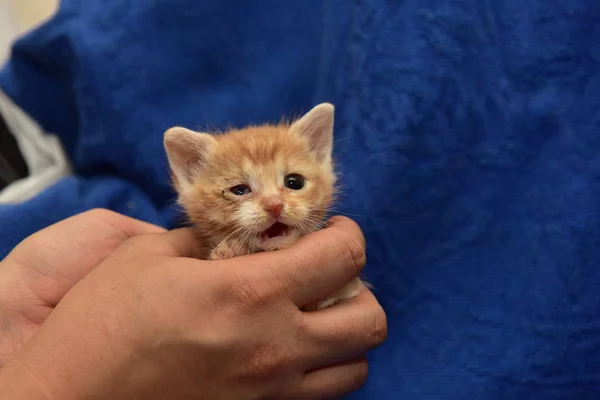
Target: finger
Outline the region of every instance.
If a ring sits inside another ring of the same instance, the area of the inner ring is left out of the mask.
[[[302,319],[303,333],[303,341],[310,350],[306,362],[306,368],[314,368],[344,361],[357,357],[382,344],[387,336],[387,321],[385,312],[373,294],[364,286],[357,297],[343,301],[331,307],[321,310],[303,313]]]
[[[15,248],[8,257],[22,268],[27,285],[37,295],[44,297],[44,301],[50,304],[56,304],[72,286],[99,264],[120,245],[132,236],[165,231],[163,228],[107,210],[95,209],[69,218],[52,225],[30,236]]]
[[[274,284],[300,307],[304,306],[323,298],[340,289],[358,275],[366,263],[365,244],[365,239],[358,225],[353,221],[345,217],[335,217],[329,221],[329,227],[302,238],[290,248],[274,252],[245,256],[242,264],[245,270],[252,269],[261,273],[261,279],[266,279]]]
[[[157,233],[165,232],[167,230],[159,226],[123,215],[118,213],[103,209],[94,209],[63,221],[65,222],[78,217],[82,218],[88,216],[88,217],[102,221],[110,225],[116,230],[120,231],[127,237],[131,237],[144,234]]]
[[[149,247],[149,251],[159,254],[175,257],[203,258],[205,247],[195,231],[191,228],[180,228],[148,237],[151,242]]]
[[[78,265],[85,270],[91,264],[96,265],[100,262],[113,250],[130,237],[139,235],[166,231],[163,228],[104,209],[94,209],[63,220],[37,232],[26,239],[18,246],[14,250],[12,254],[18,257],[35,254],[38,259],[57,259],[63,264],[63,258],[67,258],[74,265]],[[69,270],[69,266],[64,265],[62,269]],[[52,254],[39,253],[45,250]],[[79,260],[78,255],[84,256]]]
[[[368,363],[366,358],[362,357],[351,361],[312,371],[306,373],[300,385],[298,398],[316,400],[335,398],[348,394],[361,388],[364,384],[368,375]]]

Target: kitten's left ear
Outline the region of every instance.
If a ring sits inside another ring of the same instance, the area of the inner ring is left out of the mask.
[[[301,118],[291,125],[290,130],[295,133],[308,139],[311,149],[317,157],[318,160],[323,163],[330,163],[332,155],[334,116],[334,106],[329,103],[321,103],[313,108]]]
[[[205,171],[207,167],[210,155],[217,143],[216,139],[212,135],[205,133],[198,133],[182,127],[173,127],[166,131],[164,135],[164,145],[169,163],[175,179],[175,184],[180,192],[185,192],[194,182],[198,175]]]

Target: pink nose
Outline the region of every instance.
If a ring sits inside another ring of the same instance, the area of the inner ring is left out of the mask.
[[[283,204],[280,202],[274,202],[272,203],[268,203],[264,205],[264,209],[268,212],[275,218],[279,218],[281,214],[281,212],[283,208]]]

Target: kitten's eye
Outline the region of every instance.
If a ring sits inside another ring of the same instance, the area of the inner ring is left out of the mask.
[[[303,188],[304,186],[304,179],[301,175],[295,174],[290,174],[285,177],[284,183],[287,188],[294,190],[299,190]]]
[[[247,194],[251,192],[250,186],[243,184],[235,186],[231,188],[230,187],[230,192],[238,196],[246,195]]]

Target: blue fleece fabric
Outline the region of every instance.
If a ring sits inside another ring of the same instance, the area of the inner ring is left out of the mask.
[[[369,262],[365,271],[389,317],[389,339],[371,355],[370,379],[363,389],[347,398],[368,400],[481,399],[597,400],[600,395],[600,6],[599,0],[349,0],[261,1],[217,0],[64,0],[58,16],[20,40],[0,77],[0,87],[47,129],[60,135],[76,172],[25,204],[0,207],[0,258],[23,237],[55,221],[93,207],[105,207],[166,226],[176,223],[162,142],[163,131],[174,124],[196,128],[278,120],[281,114],[300,114],[323,100],[336,103],[336,154],[343,177],[343,198],[337,210],[354,215],[367,235]]]

